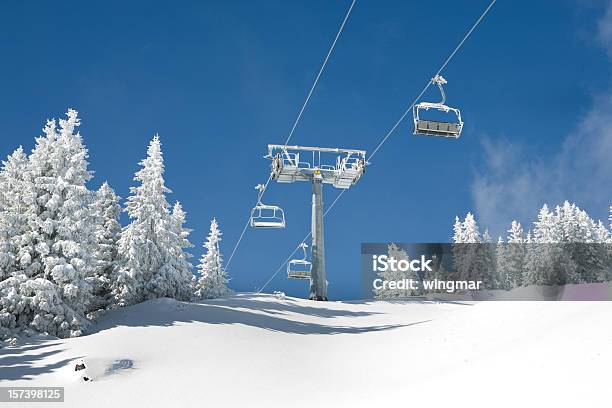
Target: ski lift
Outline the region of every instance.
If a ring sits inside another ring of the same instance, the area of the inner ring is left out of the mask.
[[[446,94],[442,86],[448,82],[440,75],[436,75],[431,81],[437,85],[441,93],[442,99],[439,103],[423,102],[416,104],[413,108],[414,130],[413,134],[421,135],[440,136],[444,137],[459,138],[463,127],[463,123],[459,109],[453,108],[445,105],[446,99]],[[429,111],[430,109],[439,111],[451,115],[455,115],[455,120],[449,122],[426,119],[422,119],[419,114],[423,111]]]
[[[285,221],[284,212],[281,207],[270,205],[266,205],[261,202],[261,198],[266,186],[260,184],[255,187],[259,191],[258,196],[258,202],[251,212],[250,223],[251,228],[285,228]]]
[[[303,241],[300,245],[303,251],[303,258],[290,260],[287,265],[287,274],[288,278],[295,279],[310,279],[312,266],[310,262],[306,260],[307,256],[306,247],[307,249],[307,245]]]

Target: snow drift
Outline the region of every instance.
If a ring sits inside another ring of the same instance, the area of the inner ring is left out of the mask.
[[[91,328],[88,336],[65,339],[38,336],[17,347],[0,349],[0,386],[65,386],[66,406],[78,407],[237,406],[273,407],[280,406],[381,406],[385,404],[444,406],[537,406],[601,406],[607,395],[608,372],[612,362],[612,327],[609,323],[612,302],[486,302],[476,303],[404,302],[317,302],[266,295],[242,294],[200,303],[185,303],[168,299],[159,299],[112,311]],[[87,370],[74,371],[75,365],[83,360]],[[94,381],[82,381],[85,374]]]

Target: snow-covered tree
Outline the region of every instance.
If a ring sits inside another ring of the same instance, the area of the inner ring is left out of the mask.
[[[463,243],[478,243],[482,242],[481,237],[477,223],[473,215],[469,212],[468,212],[462,224],[462,231]]]
[[[215,298],[226,295],[232,291],[227,287],[228,279],[226,273],[222,266],[222,256],[219,245],[222,234],[214,217],[210,226],[210,232],[205,243],[203,245],[205,251],[201,258],[198,267],[198,271],[201,277],[197,280],[194,297],[197,299]]]
[[[163,157],[159,138],[156,134],[149,145],[146,158],[140,162],[141,168],[133,179],[141,184],[131,188],[131,196],[127,198],[126,210],[132,222],[122,232],[119,242],[119,256],[123,266],[114,287],[114,292],[119,305],[136,303],[149,299],[163,297],[170,297],[178,299],[187,299],[190,291],[191,273],[185,273],[183,262],[188,256],[183,253],[184,238],[176,229],[176,219],[169,210],[166,194],[172,191],[165,186]]]
[[[534,244],[536,253],[532,254],[531,269],[528,273],[531,275],[526,284],[536,284],[561,285],[567,283],[577,282],[576,264],[561,243],[566,241],[567,225],[564,226],[558,208],[556,214],[551,212],[545,204],[538,214],[538,218],[534,225]]]
[[[187,299],[191,297],[193,293],[193,288],[192,281],[194,277],[192,271],[193,265],[187,260],[193,256],[185,250],[194,246],[189,240],[189,236],[193,230],[185,227],[186,218],[186,214],[180,202],[177,201],[173,207],[171,215],[173,236],[174,240],[171,244],[170,248],[173,254],[172,263],[173,268],[177,271],[177,277],[179,277],[177,284],[183,292],[178,296],[183,299]],[[189,285],[184,283],[189,281]]]
[[[0,346],[4,340],[9,344],[14,344],[20,332],[35,330],[39,332],[48,333],[62,338],[79,336],[82,332],[82,328],[86,325],[86,320],[65,302],[58,286],[49,280],[42,278],[31,279],[24,274],[16,274],[0,283]]]
[[[510,290],[513,286],[513,282],[510,276],[509,271],[510,268],[509,263],[509,259],[507,255],[507,249],[505,244],[501,236],[498,239],[496,250],[496,275],[497,279],[496,284],[496,288],[501,289]]]
[[[473,277],[483,282],[485,288],[493,289],[497,287],[499,282],[499,277],[496,268],[496,249],[488,230],[486,228],[482,238],[482,243],[476,244],[478,253],[477,256],[478,262],[475,273]]]
[[[575,273],[572,282],[594,282],[598,280],[604,265],[603,264],[604,260],[602,254],[603,246],[596,244],[599,233],[597,225],[591,217],[585,211],[580,209],[577,205],[565,201],[563,206],[557,207],[555,216],[559,225],[560,236],[560,240],[563,250],[569,255],[576,265]]]
[[[512,287],[517,287],[523,284],[522,280],[524,271],[524,261],[526,250],[524,232],[520,223],[513,219],[510,229],[506,232],[510,233],[507,238],[508,243],[504,256],[506,257],[505,261],[506,273]]]
[[[119,221],[121,210],[119,203],[119,198],[107,182],[104,182],[96,193],[95,201],[92,205],[92,214],[95,221],[95,245],[93,251],[93,255],[97,263],[94,274],[88,278],[88,282],[90,283],[93,289],[93,298],[90,307],[92,311],[108,308],[112,301],[111,284],[114,278],[118,264],[118,241],[122,230]]]
[[[94,261],[90,255],[93,244],[92,218],[89,207],[93,197],[85,185],[93,176],[88,169],[87,150],[83,145],[81,135],[74,130],[80,125],[77,111],[70,109],[67,113],[67,119],[60,119],[58,129],[54,120],[48,122],[44,130],[45,136],[37,139],[36,145],[29,158],[28,169],[33,182],[33,191],[29,218],[29,222],[32,229],[29,241],[22,242],[19,258],[23,268],[31,267],[30,272],[33,276],[48,279],[59,286],[60,295],[64,302],[81,316],[87,308],[91,295],[91,289],[85,279],[94,269]]]
[[[5,331],[28,327],[62,337],[79,335],[87,323],[85,315],[91,299],[91,288],[86,279],[95,270],[95,263],[91,255],[94,243],[93,224],[90,208],[92,194],[85,185],[93,177],[88,169],[87,152],[79,133],[74,131],[80,124],[77,112],[71,109],[67,111],[67,118],[59,120],[59,129],[55,120],[49,120],[43,130],[44,135],[36,139],[36,145],[23,168],[25,160],[22,152],[16,152],[15,158],[22,177],[12,177],[19,189],[14,202],[19,208],[20,217],[26,220],[27,229],[16,228],[11,234],[12,251],[15,255],[12,276],[4,281],[0,290],[2,305],[0,312],[0,323]],[[4,193],[16,194],[7,188]]]
[[[455,220],[453,227],[453,231],[454,233],[452,238],[452,242],[455,243],[460,243],[464,242],[463,233],[463,227],[461,222],[458,216],[457,217],[456,215]]]
[[[464,280],[482,279],[484,264],[479,246],[482,241],[477,222],[472,214],[468,212],[463,222],[459,223],[457,217],[455,221],[454,232],[454,242],[452,250],[453,254],[453,261],[454,273],[448,278]]]
[[[24,202],[24,191],[30,191],[27,185],[27,158],[21,146],[8,156],[7,160],[2,162],[2,168],[0,172],[0,281],[7,278],[17,270],[16,265],[20,238],[28,230],[27,219],[27,207]]]
[[[593,282],[612,279],[612,232],[601,222],[596,222],[575,204],[566,201],[552,212],[546,204],[541,209],[534,224],[534,234],[528,233],[526,238],[520,223],[514,220],[508,232],[507,245],[500,240],[496,248],[497,266],[497,277],[500,281],[499,287],[509,288],[524,285],[560,285],[568,283]],[[454,224],[453,249],[455,268],[463,277],[476,275],[479,269],[476,265],[481,261],[478,251],[472,252],[466,242],[488,241],[484,235],[481,240],[476,222],[472,215],[468,214],[462,223],[457,216]]]

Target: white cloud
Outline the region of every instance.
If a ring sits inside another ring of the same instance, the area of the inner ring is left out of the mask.
[[[553,157],[546,159],[529,159],[530,153],[526,146],[511,143],[506,140],[495,142],[488,140],[483,145],[486,159],[483,171],[477,173],[472,184],[472,195],[480,225],[487,226],[495,235],[504,234],[513,218],[521,221],[527,229],[544,202],[555,206],[565,200],[575,202],[595,216],[603,217],[612,201],[612,96],[606,95],[595,98],[591,110],[580,120],[573,132],[565,137],[558,152]],[[610,5],[598,23],[598,39],[612,58],[612,5]]]

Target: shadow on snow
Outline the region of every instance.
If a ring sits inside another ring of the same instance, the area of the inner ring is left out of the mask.
[[[31,380],[38,375],[48,373],[65,366],[74,360],[82,357],[77,357],[66,359],[48,364],[40,365],[40,361],[42,361],[48,357],[54,355],[64,350],[60,348],[48,349],[61,343],[54,342],[48,337],[29,340],[27,344],[15,347],[8,347],[0,349],[0,381]]]
[[[418,324],[422,322],[399,325],[374,325],[362,326],[352,325],[348,326],[299,321],[303,318],[313,317],[327,319],[346,317],[356,318],[374,315],[379,313],[336,309],[329,307],[322,307],[320,302],[317,307],[299,305],[294,299],[277,300],[268,295],[247,294],[195,303],[185,303],[166,298],[149,301],[133,306],[112,311],[87,333],[94,333],[120,326],[130,327],[169,326],[179,323],[199,322],[213,325],[222,324],[239,324],[277,332],[307,335],[312,334],[355,334],[388,330]],[[330,307],[335,303],[329,302]]]

